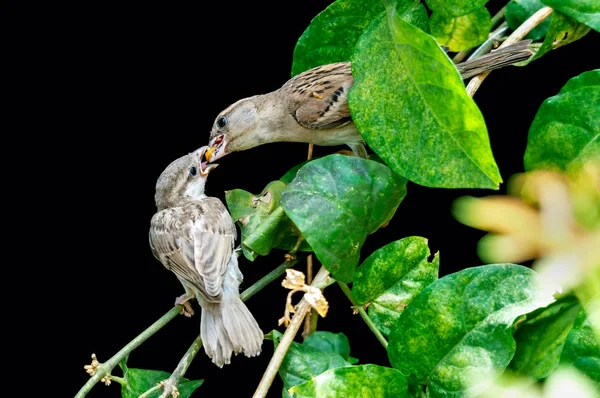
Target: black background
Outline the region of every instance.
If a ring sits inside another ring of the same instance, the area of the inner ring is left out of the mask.
[[[29,100],[45,110],[24,118],[23,125],[43,116],[44,136],[37,143],[51,149],[52,172],[44,190],[48,235],[50,265],[39,265],[41,278],[52,278],[52,292],[44,297],[55,305],[42,306],[42,313],[52,318],[44,324],[46,333],[51,336],[50,352],[56,349],[65,365],[60,368],[60,396],[73,396],[88,378],[83,369],[93,352],[104,361],[171,308],[182,289],[176,278],[154,259],[148,245],[148,224],[154,212],[154,185],[158,176],[171,161],[207,143],[210,127],[219,111],[240,98],[275,90],[290,77],[293,49],[298,38],[311,21],[330,1],[285,2],[269,1],[232,3],[172,2],[165,4],[64,3],[30,11],[40,22],[31,48],[20,48],[31,56],[33,86]],[[543,100],[557,93],[568,79],[597,66],[590,49],[598,46],[598,34],[593,32],[583,39],[549,54],[524,68],[509,67],[492,73],[474,97],[487,122],[494,154],[504,180],[521,170],[529,125]],[[441,275],[482,264],[476,253],[477,240],[484,234],[460,224],[449,213],[454,199],[466,194],[481,196],[497,193],[489,190],[450,190],[425,188],[409,183],[407,196],[390,225],[369,237],[362,250],[363,259],[377,248],[402,237],[414,235],[428,237],[432,251],[442,252]],[[207,194],[224,199],[224,190],[240,188],[256,193],[306,157],[306,144],[269,144],[224,158],[208,180]],[[251,396],[273,352],[272,343],[265,340],[261,356],[250,359],[240,356],[222,370],[213,365],[202,350],[186,374],[189,378],[206,380],[195,395],[213,396],[218,393]],[[178,317],[131,354],[128,366],[172,371],[199,331],[199,315],[190,319]],[[362,362],[389,365],[385,351],[359,317],[352,314],[349,303],[335,284],[325,291],[330,305],[329,316],[319,320],[319,329],[345,333],[351,342],[351,354]],[[277,281],[246,303],[265,332],[277,327],[277,319],[283,315],[286,292]],[[282,261],[283,252],[277,251],[253,263],[241,259],[245,289]],[[119,397],[119,386],[96,385],[88,397]],[[277,376],[270,396],[279,396],[282,384]],[[492,14],[500,8],[501,1],[487,3]],[[330,153],[339,148],[316,148],[316,155]],[[34,25],[26,12],[21,21]]]

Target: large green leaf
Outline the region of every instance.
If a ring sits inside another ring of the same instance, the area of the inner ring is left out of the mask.
[[[516,30],[519,26],[540,9],[544,7],[544,4],[539,0],[511,0],[506,6],[505,17],[507,24],[512,30]],[[548,28],[552,16],[549,17],[533,29],[526,37],[533,40],[537,40],[543,38]]]
[[[488,0],[426,0],[427,5],[431,10],[435,12],[444,13],[454,17],[458,17],[469,14],[482,7],[486,4]]]
[[[439,266],[439,257],[437,253],[430,263],[428,259],[430,254],[426,239],[421,237],[408,237],[389,244],[373,252],[359,267],[356,271],[352,288],[352,292],[359,305],[368,305],[368,312],[370,317],[382,333],[389,335],[392,326],[397,320],[404,309],[417,294],[438,278]]]
[[[139,396],[155,386],[162,381],[166,380],[171,376],[167,372],[152,370],[129,368],[123,363],[120,364],[124,374],[125,384],[121,386],[121,393],[123,398],[138,398]],[[189,380],[183,377],[178,386],[179,398],[188,398],[203,382],[203,380]],[[148,398],[157,398],[163,393],[162,389],[148,395]]]
[[[555,10],[565,14],[599,32],[600,32],[600,1],[596,0],[543,0],[543,3],[551,7]]]
[[[284,391],[296,385],[301,384],[330,369],[342,367],[351,366],[351,364],[346,361],[337,353],[330,351],[325,351],[308,345],[292,342],[292,343],[279,369],[279,373],[284,385]],[[280,332],[274,330],[266,337],[273,340],[276,348],[282,336]]]
[[[560,362],[571,364],[588,376],[597,383],[600,383],[600,344],[592,326],[585,313],[582,310],[578,315],[574,325],[567,337]]]
[[[355,82],[349,94],[349,105],[353,119],[366,142],[395,172],[418,184],[433,187],[457,188],[461,187],[498,188],[501,178],[492,154],[484,118],[475,103],[467,94],[460,76],[453,64],[433,38],[389,12],[388,19],[379,18],[365,32],[358,42],[352,65]]]
[[[551,97],[544,101],[538,111],[530,128],[524,160],[526,170],[543,169],[556,169],[572,171],[576,171],[584,161],[593,157],[600,158],[600,68],[582,74],[569,80],[556,96]]]
[[[381,1],[346,0],[337,0],[316,16],[297,42],[294,52],[294,57],[292,67],[292,76],[296,75],[314,67],[330,63],[349,61],[354,51],[356,43],[364,29],[368,27],[372,20],[378,16],[385,10]],[[420,28],[427,29],[427,16],[425,8],[416,0],[399,0],[397,6],[398,12],[402,14],[406,13],[405,18]]]
[[[393,366],[406,374],[413,374],[418,382],[427,385],[428,396],[464,396],[468,386],[474,386],[506,368],[515,352],[515,343],[512,326],[518,318],[553,301],[552,292],[545,288],[537,274],[529,268],[511,264],[497,264],[471,268],[446,276],[432,283],[413,299],[394,326],[389,340],[388,355]]]
[[[535,380],[545,378],[558,367],[566,338],[573,326],[575,319],[581,308],[579,302],[573,297],[568,297],[556,302],[541,310],[527,316],[528,320],[519,326],[514,336],[517,343],[517,349],[509,367],[516,372],[530,377]]]
[[[240,225],[242,236],[241,245],[244,256],[253,262],[259,254],[265,256],[274,248],[290,250],[297,241],[300,234],[279,204],[283,192],[287,185],[281,181],[272,181],[260,194],[256,195],[240,189],[236,189],[226,192],[225,198],[232,217]],[[303,244],[299,249],[306,251],[311,250],[307,244]]]
[[[442,13],[434,12],[430,19],[430,25],[431,33],[436,39],[439,44],[448,47],[450,51],[456,52],[471,48],[484,42],[488,37],[491,26],[491,18],[487,9],[483,7],[463,16],[455,17]]]
[[[550,22],[543,42],[536,51],[534,46],[531,46],[532,50],[535,50],[535,54],[526,61],[519,63],[519,65],[525,65],[539,58],[550,51],[556,49],[580,39],[586,35],[591,29],[585,25],[580,23],[564,14],[554,11],[552,14]]]
[[[370,364],[366,365],[331,369],[303,384],[293,387],[290,391],[297,398],[325,398],[348,397],[391,398],[411,397],[408,391],[407,377],[395,369]]]
[[[336,279],[346,282],[350,282],[359,259],[361,248],[366,238],[390,220],[406,193],[406,180],[393,173],[387,166],[377,162],[349,156],[334,154],[312,161],[300,169],[282,196],[281,204],[286,213],[302,233],[314,251],[318,259]]]

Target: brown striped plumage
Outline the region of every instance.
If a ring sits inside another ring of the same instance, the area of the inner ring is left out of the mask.
[[[366,157],[367,153],[361,136],[351,118],[347,100],[349,91],[354,83],[349,62],[341,62],[316,67],[300,74],[287,81],[281,88],[265,95],[258,95],[240,100],[222,111],[216,119],[210,134],[211,162],[232,152],[246,150],[264,144],[274,142],[303,142],[327,146],[347,144],[357,156]],[[461,63],[457,67],[463,79],[485,71],[494,69],[522,61],[531,56],[528,40],[519,42],[473,60]]]
[[[208,174],[214,166],[202,162],[207,147],[203,147],[196,152],[177,159],[168,166],[157,181],[155,199],[158,211],[151,219],[149,236],[151,249],[156,258],[181,281],[186,293],[175,303],[182,304],[195,296],[202,308],[201,323],[201,334],[206,353],[219,366],[229,363],[233,353],[243,352],[248,356],[259,355],[264,335],[252,315],[239,298],[239,286],[243,278],[237,264],[237,254],[234,250],[236,231],[234,222],[220,199],[204,195],[204,188]]]

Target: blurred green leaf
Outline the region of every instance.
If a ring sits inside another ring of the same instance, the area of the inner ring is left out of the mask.
[[[600,382],[600,344],[592,326],[584,311],[581,311],[576,318],[574,325],[567,337],[562,354],[561,363],[571,364],[597,383]],[[596,386],[600,388],[600,383]]]
[[[512,30],[515,30],[538,10],[544,7],[544,4],[539,0],[512,0],[506,5],[505,18],[508,25]],[[538,40],[544,37],[548,28],[552,15],[533,29],[526,37],[527,39]]]
[[[509,366],[513,371],[537,380],[545,378],[558,368],[564,344],[568,334],[572,328],[576,317],[582,308],[576,298],[569,296],[549,305],[543,309],[527,315],[527,320],[519,325],[514,337],[517,344],[516,352]]]
[[[458,17],[472,13],[476,10],[482,8],[486,4],[488,0],[426,0],[427,5],[432,11],[446,14],[454,17]]]
[[[406,193],[406,180],[393,173],[387,166],[374,161],[342,155],[334,154],[312,161],[300,169],[283,194],[281,205],[313,249],[318,259],[335,278],[344,282],[350,282],[359,260],[360,250],[366,238],[388,222],[392,217]]]
[[[370,23],[385,10],[381,1],[344,0],[336,0],[315,17],[299,39],[295,47],[292,68],[292,76],[296,75],[317,66],[332,63],[349,61],[354,51],[357,40]],[[397,5],[397,11],[408,21],[427,31],[427,15],[424,6],[417,0],[398,0]]]
[[[461,188],[498,188],[501,178],[492,154],[484,119],[476,104],[467,94],[460,76],[452,62],[433,38],[397,17],[391,12],[388,19],[379,18],[367,29],[359,41],[352,63],[355,82],[349,94],[349,105],[353,119],[366,142],[395,172],[418,184],[432,187]]]
[[[259,195],[254,195],[246,191],[239,189],[226,192],[225,198],[232,217],[239,225],[242,233],[241,244],[245,257],[252,261],[259,255],[265,256],[274,248],[289,250],[295,245],[300,234],[279,204],[283,192],[286,188],[286,184],[281,181],[272,181]],[[306,251],[311,250],[307,244],[303,244],[299,249]]]
[[[139,396],[155,386],[162,381],[166,380],[170,377],[170,373],[161,371],[141,369],[128,368],[123,361],[120,365],[123,371],[126,384],[121,386],[121,393],[123,398],[138,398]],[[178,398],[187,398],[202,384],[204,380],[189,380],[183,377],[179,384],[178,389],[180,394]],[[163,393],[161,389],[149,394],[148,398],[157,398]]]
[[[454,17],[444,13],[434,12],[430,19],[430,23],[431,33],[440,45],[448,47],[450,51],[456,52],[468,49],[476,46],[484,42],[488,37],[491,27],[491,16],[486,8],[482,7],[466,15]]]
[[[534,55],[526,61],[521,62],[517,65],[526,65],[541,57],[545,54],[552,50],[557,49],[563,46],[578,40],[585,36],[590,30],[590,28],[563,14],[557,11],[554,11],[551,16],[550,22],[543,42],[536,51],[534,46],[530,46],[531,49],[535,51]]]
[[[596,0],[543,0],[543,3],[549,6],[555,10],[569,16],[575,20],[588,26],[596,31],[600,32],[600,1]]]
[[[520,317],[554,301],[552,291],[542,285],[542,279],[529,268],[511,264],[495,264],[469,268],[446,276],[432,283],[413,299],[394,326],[389,340],[388,355],[393,366],[406,374],[414,374],[419,383],[427,386],[428,397],[462,396],[467,393],[467,386],[475,386],[505,370],[516,350],[512,326]]]
[[[324,398],[347,397],[390,398],[407,398],[413,396],[408,393],[407,377],[397,370],[391,368],[369,364],[365,365],[332,369],[327,371],[303,384],[295,386],[290,390],[296,398]]]
[[[391,328],[397,320],[404,309],[417,294],[438,278],[439,266],[439,255],[435,255],[431,262],[427,261],[430,254],[426,239],[421,237],[408,237],[389,244],[375,251],[360,265],[356,271],[352,288],[353,295],[359,305],[368,305],[368,315],[382,333],[389,336]]]
[[[540,107],[529,130],[528,141],[524,158],[525,170],[529,171],[537,169],[558,169],[564,171],[575,172],[580,168],[584,161],[594,157],[600,160],[600,69],[591,70],[569,80],[558,94],[545,100]]]
[[[335,352],[322,350],[308,345],[292,342],[292,343],[279,369],[279,374],[284,384],[284,392],[296,385],[301,384],[330,369],[349,366],[352,366]],[[280,332],[273,330],[266,338],[273,340],[276,349],[282,336]]]

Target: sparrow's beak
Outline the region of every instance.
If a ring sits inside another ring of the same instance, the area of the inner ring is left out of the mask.
[[[200,174],[203,176],[207,176],[210,172],[210,171],[218,166],[218,164],[208,164],[208,160],[205,160],[205,155],[206,155],[209,148],[208,146],[204,146],[193,152],[200,158]]]
[[[206,155],[206,159],[211,163],[216,160],[226,155],[226,148],[227,142],[226,138],[224,134],[222,134],[212,139],[209,143],[209,147],[210,147],[207,151]]]

